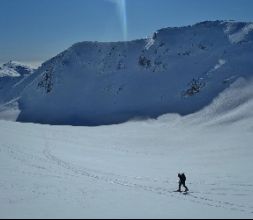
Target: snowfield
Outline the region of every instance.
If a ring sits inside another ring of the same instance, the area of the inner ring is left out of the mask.
[[[253,218],[253,175],[252,170],[253,146],[253,115],[252,111],[253,103],[253,81],[239,79],[223,92],[208,106],[196,113],[183,117],[177,114],[170,114],[164,115],[155,120],[133,120],[123,124],[94,127],[53,126],[14,122],[0,121],[0,218]],[[187,176],[187,184],[190,190],[187,195],[174,192],[177,188],[177,172],[185,172]]]

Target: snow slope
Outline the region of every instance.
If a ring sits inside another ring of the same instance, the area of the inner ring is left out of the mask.
[[[32,122],[63,125],[98,125],[118,123],[123,122],[135,117],[148,117],[155,118],[165,113],[175,113],[186,115],[198,111],[206,106],[237,79],[241,77],[248,79],[252,77],[253,61],[253,32],[252,23],[217,21],[213,22],[209,21],[186,27],[161,29],[150,38],[127,42],[102,43],[94,42],[86,42],[78,43],[42,65],[35,74],[34,80],[26,86],[19,101],[20,114],[18,116],[18,121],[25,122]]]
[[[35,70],[35,69],[21,63],[14,61],[9,61],[8,63],[4,64],[0,67],[0,119],[12,120],[16,120],[20,112],[19,106],[18,103],[18,97],[19,99],[21,93],[27,85],[32,80],[33,80],[32,76]]]
[[[2,67],[0,67],[0,77],[19,77],[32,74],[34,70],[34,69],[28,66],[18,62],[14,61],[9,61],[9,62],[2,65]]]
[[[23,90],[25,86],[21,86],[26,79],[33,74],[34,70],[34,69],[20,63],[13,61],[3,64],[0,68],[0,105],[9,101],[12,99],[17,98],[18,94]]]
[[[186,116],[175,114],[164,115],[155,120],[137,120],[118,125],[91,127],[54,126],[12,122],[0,121],[0,165],[1,169],[0,188],[0,218],[253,218],[253,180],[252,165],[253,150],[252,146],[253,138],[253,81],[240,78],[216,98],[211,104],[200,111]],[[187,184],[190,189],[190,193],[186,195],[173,192],[177,187],[177,172],[185,172],[187,176]]]
[[[0,68],[0,104],[5,102],[15,97],[15,95],[13,95],[14,91],[17,90],[18,85],[22,83],[27,77],[31,76],[34,71],[35,70],[31,68],[18,62],[11,61],[2,65]],[[20,92],[23,89],[19,89]]]

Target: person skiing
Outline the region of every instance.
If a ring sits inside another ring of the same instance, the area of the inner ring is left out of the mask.
[[[178,173],[179,181],[179,189],[176,191],[181,192],[182,192],[181,189],[182,185],[185,189],[185,192],[188,192],[189,191],[188,186],[187,188],[185,181],[186,183],[186,177],[184,173]]]

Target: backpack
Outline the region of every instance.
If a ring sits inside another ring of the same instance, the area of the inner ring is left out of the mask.
[[[186,181],[186,177],[184,173],[183,172],[181,176],[182,180],[182,181]]]

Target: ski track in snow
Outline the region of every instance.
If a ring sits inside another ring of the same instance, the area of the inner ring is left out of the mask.
[[[101,176],[97,173],[91,173],[87,170],[83,168],[82,169],[75,167],[69,163],[66,162],[56,157],[51,154],[48,148],[44,150],[44,154],[47,158],[53,162],[55,162],[57,165],[73,172],[73,173],[88,177],[89,178],[93,178],[99,181],[104,181],[108,183],[121,185],[122,186],[131,188],[135,189],[139,189],[159,194],[161,195],[174,197],[178,199],[182,199],[180,196],[174,196],[175,192],[173,191],[169,191],[168,189],[159,187],[155,188],[150,186],[142,185],[131,182],[127,180],[117,179],[110,177],[106,175],[105,176]],[[253,213],[253,208],[253,207],[249,207],[228,202],[220,201],[207,198],[207,197],[192,195],[191,191],[189,196],[191,197],[190,201],[196,203],[201,203],[205,205],[221,208],[229,209],[237,211],[246,212],[248,208],[252,209],[249,213]],[[183,198],[183,199],[187,199],[188,198]],[[242,208],[247,208],[245,209]]]
[[[184,200],[203,205],[218,208],[245,213],[253,213],[253,207],[226,201],[209,198],[208,195],[215,195],[219,187],[219,183],[204,183],[212,186],[214,188],[208,192],[192,192],[185,194],[178,194],[168,189],[175,186],[168,185],[168,188],[158,186],[163,184],[156,179],[137,177],[132,177],[114,174],[109,171],[104,173],[102,170],[93,170],[83,167],[79,167],[56,156],[52,152],[49,146],[53,138],[46,138],[47,142],[43,150],[42,155],[38,156],[24,150],[25,148],[19,148],[1,144],[0,147],[1,153],[5,153],[11,159],[18,162],[22,166],[26,166],[34,169],[33,173],[24,171],[23,174],[32,176],[56,178],[57,179],[62,180],[67,177],[80,179],[81,178],[89,178],[93,180],[110,184],[116,185],[133,190],[141,190],[149,193],[153,193],[174,198],[178,200]],[[45,196],[48,192],[41,192],[37,190],[33,190],[33,196],[28,198],[22,198],[13,200],[9,198],[9,203],[18,203],[23,202],[26,200],[36,200],[38,197]],[[127,150],[124,150],[120,148],[113,147],[111,148],[104,148],[110,151],[119,151],[126,154],[140,154],[145,157],[151,155],[144,152]],[[229,186],[235,186],[239,192],[248,191],[253,193],[253,185],[249,184],[239,184],[233,183]],[[0,188],[6,187],[0,181]],[[147,185],[151,183],[156,183],[157,187],[150,185]],[[58,140],[53,141],[64,142],[67,140]],[[78,142],[72,142],[72,144],[78,145]],[[25,130],[24,131],[25,135],[29,136]],[[30,135],[30,137],[36,138],[36,136]],[[138,179],[142,184],[136,182]],[[198,183],[190,183],[195,185]],[[84,193],[79,189],[80,193]],[[58,171],[60,167],[61,172]],[[42,138],[38,136],[37,138]],[[243,194],[238,194],[239,196]]]

